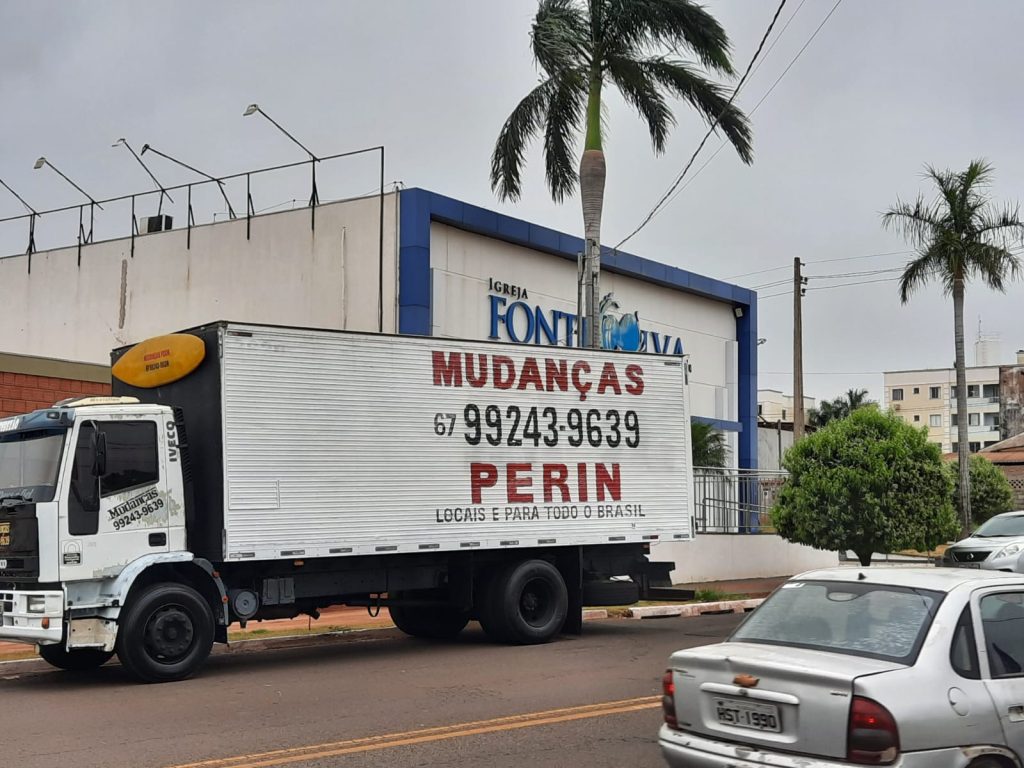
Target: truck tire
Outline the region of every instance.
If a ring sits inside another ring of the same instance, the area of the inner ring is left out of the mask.
[[[484,591],[484,600],[478,612],[484,631],[495,641],[521,645],[546,643],[559,634],[565,621],[568,607],[568,591],[559,570],[545,560],[529,560],[508,566],[494,575]]]
[[[61,644],[39,646],[39,654],[46,662],[55,667],[67,671],[78,672],[95,670],[112,658],[113,652],[104,651],[96,649],[84,649],[68,650]]]
[[[388,608],[391,618],[399,629],[410,636],[428,639],[453,639],[464,629],[469,620],[469,614],[449,606],[405,606],[397,605]]]
[[[134,597],[119,621],[117,653],[122,664],[132,675],[143,682],[154,683],[182,680],[192,675],[207,658],[212,648],[214,629],[214,619],[210,606],[200,594],[189,586],[170,583],[159,583],[147,587]]]

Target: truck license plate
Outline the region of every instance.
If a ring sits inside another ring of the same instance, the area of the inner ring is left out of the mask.
[[[720,698],[715,700],[715,706],[718,721],[722,724],[747,729],[771,732],[781,732],[781,723],[777,705],[764,704]]]
[[[0,524],[0,547],[10,547],[11,541],[10,533],[11,527],[11,522],[4,522]]]

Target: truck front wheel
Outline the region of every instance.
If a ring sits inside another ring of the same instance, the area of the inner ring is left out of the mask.
[[[529,560],[509,566],[493,575],[484,590],[484,602],[478,611],[485,632],[494,640],[520,645],[546,643],[560,632],[565,621],[568,609],[568,592],[564,580],[556,567],[544,560]]]
[[[113,652],[109,652],[95,649],[86,649],[68,650],[61,644],[39,646],[39,655],[49,664],[59,669],[77,672],[95,670],[107,662],[113,656]]]
[[[134,598],[121,618],[117,643],[117,653],[123,666],[140,681],[154,683],[181,680],[193,674],[207,658],[212,648],[215,621],[210,606],[198,592],[188,586],[170,583],[158,583],[145,588]]]

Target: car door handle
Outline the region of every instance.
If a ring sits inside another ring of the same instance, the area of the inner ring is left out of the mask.
[[[166,546],[167,542],[167,535],[164,531],[159,533],[153,533],[149,534],[149,545],[153,547],[162,546]]]

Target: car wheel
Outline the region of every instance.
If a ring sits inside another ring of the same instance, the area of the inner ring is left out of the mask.
[[[970,763],[969,768],[1005,768],[1005,764],[996,758],[990,757],[983,757]]]
[[[531,560],[511,565],[496,574],[488,587],[480,618],[487,634],[498,641],[521,645],[545,643],[554,638],[562,629],[568,609],[568,592],[561,574],[552,564],[542,560]]]
[[[62,645],[43,645],[39,647],[39,654],[46,662],[55,667],[66,671],[79,672],[97,669],[113,657],[113,652],[104,651],[96,649],[82,649],[68,650]]]
[[[469,620],[469,614],[450,606],[408,606],[396,605],[388,608],[391,618],[399,629],[410,636],[429,639],[453,639],[464,629]]]
[[[175,681],[192,676],[207,658],[212,648],[215,621],[210,606],[198,592],[187,586],[168,583],[160,583],[145,588],[131,603],[121,618],[117,644],[117,653],[124,667],[140,681],[152,683]]]

